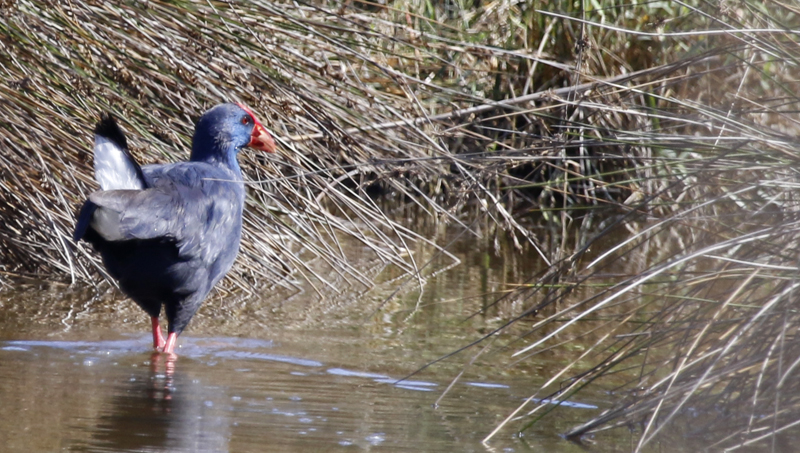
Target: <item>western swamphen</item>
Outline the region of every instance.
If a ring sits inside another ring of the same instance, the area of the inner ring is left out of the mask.
[[[273,153],[276,146],[271,136],[248,108],[241,104],[221,104],[204,113],[196,125],[189,162],[139,166],[128,152],[126,138],[111,115],[103,115],[95,130],[95,177],[102,189],[91,194],[80,210],[73,239],[88,241],[99,252],[108,271],[119,283],[120,288],[151,316],[154,348],[173,354],[177,337],[185,328],[211,289],[230,269],[238,252],[241,234],[244,190],[237,154],[245,146]],[[163,304],[168,322],[168,335],[165,341],[158,320]]]

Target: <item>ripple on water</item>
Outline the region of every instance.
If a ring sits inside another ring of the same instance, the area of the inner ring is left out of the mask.
[[[373,373],[356,371],[339,368],[330,368],[325,371],[329,374],[338,376],[355,377],[373,379],[389,379],[387,375]]]

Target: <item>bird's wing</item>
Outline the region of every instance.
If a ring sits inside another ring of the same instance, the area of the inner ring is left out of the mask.
[[[238,231],[241,220],[243,193],[236,185],[228,182],[230,176],[193,164],[181,164],[145,167],[144,172],[151,186],[144,190],[121,190],[99,191],[91,194],[79,217],[76,235],[83,224],[88,223],[105,241],[117,241],[155,239],[163,239],[177,242],[179,253],[204,260],[214,258],[234,231]]]
[[[120,241],[138,239],[147,239],[164,238],[179,239],[183,232],[183,224],[186,201],[180,195],[178,191],[171,192],[162,188],[141,190],[122,190],[100,191],[94,193],[89,196],[89,201],[97,207],[92,214],[91,227],[107,241]]]

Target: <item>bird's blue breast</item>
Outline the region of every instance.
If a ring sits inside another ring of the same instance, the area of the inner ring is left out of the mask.
[[[244,203],[244,189],[240,173],[230,169],[200,162],[187,162],[165,165],[155,165],[142,167],[145,179],[150,188],[161,189],[175,194],[175,212],[170,229],[179,240],[176,244],[179,255],[186,263],[177,263],[175,270],[181,274],[186,286],[207,292],[225,275],[232,265],[238,252],[242,228],[242,215]]]

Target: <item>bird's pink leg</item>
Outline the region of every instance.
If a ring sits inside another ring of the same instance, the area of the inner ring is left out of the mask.
[[[152,325],[153,343],[154,349],[160,349],[165,347],[165,340],[162,333],[160,326],[158,317],[151,317]]]
[[[165,345],[163,351],[163,352],[167,354],[174,354],[174,349],[176,345],[177,336],[177,332],[172,332],[168,334],[168,337]]]

